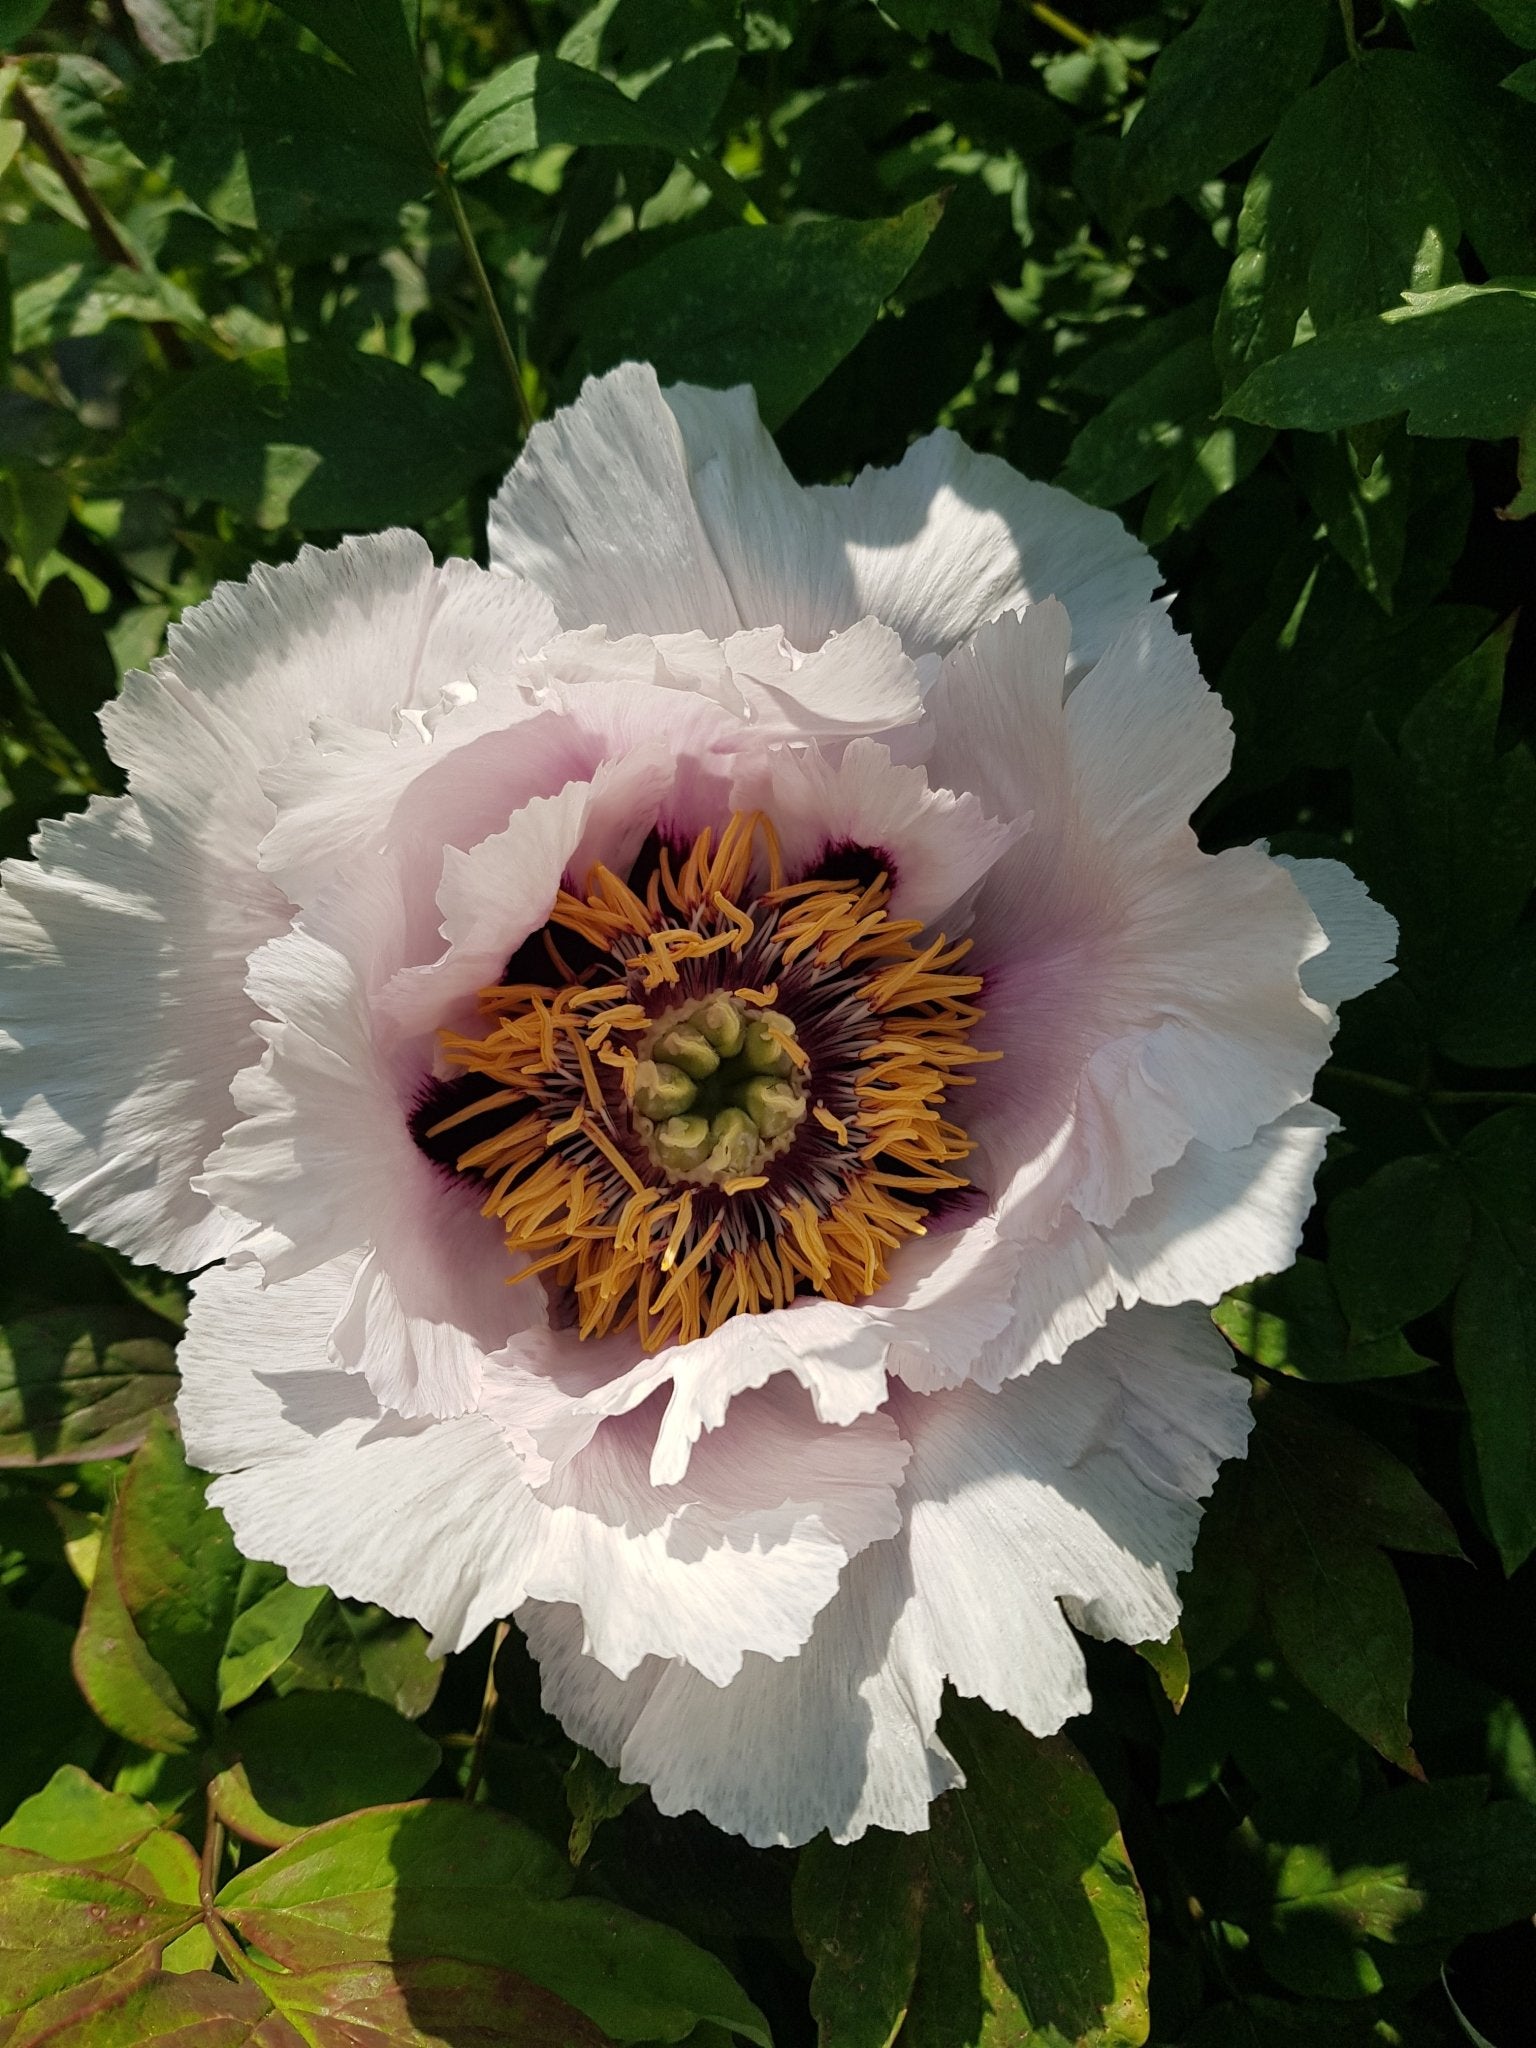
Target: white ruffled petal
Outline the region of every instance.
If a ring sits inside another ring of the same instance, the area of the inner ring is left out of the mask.
[[[973,1387],[927,1399],[904,1397],[895,1409],[914,1450],[903,1493],[906,1533],[857,1557],[798,1658],[777,1665],[750,1656],[730,1685],[715,1688],[681,1665],[649,1661],[622,1683],[582,1654],[579,1620],[569,1608],[532,1605],[518,1613],[543,1673],[545,1706],[632,1782],[645,1782],[663,1813],[697,1810],[757,1845],[801,1843],[825,1828],[843,1842],[876,1825],[911,1833],[927,1826],[929,1802],[961,1777],[935,1732],[944,1682],[1008,1711],[1042,1734],[1089,1705],[1081,1652],[1060,1610],[1066,1604],[1088,1630],[1136,1641],[1167,1634],[1177,1619],[1176,1577],[1192,1556],[1199,1506],[1223,1458],[1241,1453],[1249,1426],[1245,1382],[1227,1370],[1231,1357],[1202,1312],[1143,1309],[1118,1318],[1060,1362],[991,1395]]]
[[[0,1102],[8,1132],[30,1148],[29,1173],[71,1227],[139,1259],[186,1272],[230,1252],[248,1228],[194,1190],[191,1178],[235,1114],[229,1091],[234,1072],[257,1050],[243,984],[246,953],[254,939],[280,927],[286,908],[275,890],[235,862],[210,862],[180,817],[148,817],[134,800],[94,800],[86,813],[44,826],[35,843],[36,860],[4,863],[0,913]]]
[[[181,1410],[191,1456],[224,1474],[212,1491],[245,1554],[280,1563],[295,1578],[412,1615],[434,1630],[438,1650],[460,1649],[489,1623],[529,1599],[579,1603],[589,1652],[621,1676],[649,1656],[684,1659],[718,1685],[737,1673],[745,1653],[771,1660],[793,1657],[834,1592],[847,1559],[898,1530],[896,1496],[908,1451],[889,1418],[868,1416],[844,1432],[818,1426],[802,1393],[785,1383],[744,1398],[734,1419],[699,1452],[685,1486],[657,1490],[647,1477],[655,1417],[611,1421],[553,1483],[536,1489],[520,1443],[485,1414],[409,1420],[382,1412],[359,1381],[326,1364],[327,1333],[353,1284],[353,1261],[340,1259],[298,1280],[263,1289],[253,1269],[220,1269],[199,1280],[184,1350]]]
[[[1372,898],[1357,877],[1339,861],[1276,856],[1276,864],[1289,872],[1327,938],[1327,946],[1304,963],[1300,977],[1308,996],[1336,1011],[1344,1002],[1369,990],[1392,974],[1398,931],[1396,920]]]
[[[386,730],[397,707],[431,704],[472,665],[534,645],[554,624],[548,601],[525,585],[457,561],[437,569],[419,536],[396,531],[326,552],[306,547],[295,562],[219,588],[171,629],[169,654],[148,674],[132,674],[102,717],[113,756],[131,772],[133,795],[42,831],[35,864],[8,863],[0,926],[1,1090],[9,1127],[34,1150],[33,1175],[73,1225],[136,1257],[185,1271],[230,1251],[243,1231],[192,1189],[192,1177],[232,1120],[229,1082],[253,1054],[250,1004],[243,987],[248,956],[289,921],[285,896],[256,870],[256,848],[274,815],[261,776],[300,744],[322,710]]]
[[[789,477],[745,387],[722,393],[684,385],[662,392],[649,366],[628,364],[586,384],[576,403],[534,432],[491,510],[492,560],[548,589],[565,625],[603,624],[616,633],[705,631],[721,638],[740,628],[780,626],[796,646],[809,649],[871,615],[896,631],[913,656],[946,651],[992,618],[1057,594],[1073,614],[1075,667],[1091,665],[1148,598],[1159,580],[1156,565],[1115,516],[1020,475],[999,459],[974,453],[947,431],[926,437],[893,470],[867,470],[850,486],[801,490]]]

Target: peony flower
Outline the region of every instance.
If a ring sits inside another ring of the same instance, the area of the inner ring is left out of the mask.
[[[131,791],[43,829],[33,862],[5,866],[2,1080],[7,1123],[69,1224],[139,1259],[199,1272],[182,1357],[181,1425],[246,1553],[428,1623],[445,1652],[515,1612],[562,1724],[672,1812],[694,1808],[759,1844],[919,1827],[958,1771],[936,1732],[945,1682],[1046,1733],[1089,1706],[1077,1630],[1133,1642],[1169,1634],[1204,1495],[1249,1428],[1245,1391],[1204,1305],[1293,1256],[1332,1117],[1308,1101],[1342,1001],[1386,974],[1394,928],[1338,863],[1198,848],[1188,814],[1227,770],[1230,722],[1152,594],[1158,571],[1116,520],[938,433],[845,488],[797,488],[742,391],[668,390],[631,364],[535,431],[491,510],[492,569],[432,559],[410,532],[351,541],[214,591],[103,718]]]

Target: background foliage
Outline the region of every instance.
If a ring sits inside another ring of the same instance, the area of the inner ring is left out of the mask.
[[[166,1423],[184,1286],[68,1238],[7,1152],[0,1232],[0,2043],[398,2047],[421,2042],[960,2048],[1026,2043],[1292,2048],[1531,2041],[1536,1988],[1536,1270],[1536,772],[1524,735],[1536,497],[1536,0],[1105,0],[1081,18],[1002,0],[422,0],[252,0],[0,0],[6,385],[0,396],[0,843],[20,854],[39,820],[118,786],[92,714],[213,581],[349,530],[414,523],[442,553],[481,550],[485,504],[521,433],[487,294],[513,334],[534,413],[630,352],[704,383],[751,381],[796,473],[815,481],[888,460],[934,422],[1121,513],[1158,553],[1204,667],[1237,716],[1235,771],[1199,820],[1206,840],[1344,854],[1403,922],[1401,975],[1350,1009],[1320,1095],[1345,1116],[1301,1261],[1217,1311],[1255,1386],[1254,1455],[1220,1482],[1171,1645],[1091,1649],[1096,1713],[1050,1743],[957,1701],[945,1729],[970,1778],[924,1837],[766,1853],[653,1810],[547,1721],[515,1634],[435,1665],[417,1628],[241,1561]]]

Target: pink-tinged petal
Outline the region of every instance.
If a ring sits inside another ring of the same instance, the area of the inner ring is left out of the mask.
[[[1134,1640],[1167,1634],[1177,1619],[1176,1577],[1191,1557],[1199,1510],[1222,1458],[1240,1453],[1249,1428],[1245,1382],[1227,1370],[1231,1357],[1200,1311],[1141,1310],[1117,1318],[1061,1361],[992,1395],[973,1387],[927,1399],[905,1396],[893,1408],[914,1449],[903,1492],[906,1532],[857,1556],[801,1654],[780,1665],[750,1655],[729,1685],[714,1688],[687,1667],[650,1660],[622,1683],[583,1653],[580,1619],[572,1608],[531,1605],[518,1613],[543,1673],[545,1707],[630,1781],[645,1783],[662,1812],[696,1811],[758,1845],[800,1843],[825,1828],[843,1842],[876,1825],[911,1833],[927,1826],[929,1802],[961,1778],[935,1732],[945,1682],[1014,1714],[1036,1732],[1051,1732],[1088,1704],[1081,1652],[1060,1610],[1065,1605],[1088,1631]]]
[[[1329,1045],[1331,1019],[1302,992],[1300,969],[1323,943],[1316,921],[1284,870],[1254,847],[1201,855],[1187,823],[1188,808],[1223,770],[1229,737],[1226,715],[1159,611],[1123,632],[1088,677],[1065,693],[1066,626],[1058,608],[1042,605],[1019,619],[1000,619],[951,656],[930,702],[937,735],[929,772],[979,791],[1000,816],[1030,810],[1030,826],[982,884],[972,928],[977,966],[986,971],[984,1032],[1005,1057],[978,1072],[965,1121],[980,1150],[977,1176],[1002,1206],[1010,1230],[1041,1238],[1057,1229],[1064,1203],[1095,1223],[1110,1224],[1194,1138],[1221,1149],[1245,1144],[1255,1130],[1306,1098]]]
[[[893,764],[889,748],[868,739],[854,739],[835,762],[818,749],[780,749],[744,762],[732,792],[738,808],[760,808],[771,817],[784,859],[786,877],[793,882],[814,871],[823,859],[847,847],[870,851],[893,878],[890,915],[929,924],[955,908],[1017,837],[1017,826],[988,817],[977,798],[931,787],[923,769]]]
[[[591,781],[569,782],[558,795],[534,798],[522,805],[505,828],[464,851],[448,847],[437,897],[443,951],[430,963],[402,968],[380,990],[379,1010],[403,1036],[427,1033],[447,1025],[473,1030],[475,992],[500,980],[510,954],[545,923],[565,876],[583,877],[599,862],[625,874],[667,799],[673,779],[672,759],[664,745],[648,744],[599,766]]]
[[[940,1384],[956,1384],[1015,1316],[1010,1290],[1024,1253],[985,1219],[955,1233],[932,1232],[894,1254],[890,1281],[866,1302],[850,1305],[808,1297],[786,1309],[731,1318],[695,1342],[643,1357],[622,1337],[594,1346],[545,1329],[526,1331],[510,1344],[487,1377],[482,1401],[511,1427],[523,1432],[552,1466],[559,1467],[590,1442],[604,1417],[628,1414],[661,1391],[667,1395],[649,1467],[653,1485],[681,1482],[700,1437],[725,1425],[737,1396],[785,1377],[804,1388],[821,1423],[845,1428],[879,1408],[887,1394],[887,1367],[898,1361],[940,1375]]]
[[[1393,964],[1398,934],[1396,920],[1370,897],[1363,884],[1339,861],[1278,856],[1275,863],[1286,870],[1305,898],[1327,941],[1326,948],[1304,962],[1301,979],[1308,996],[1332,1010],[1381,982],[1395,971]]]
[[[258,1228],[249,1246],[270,1279],[288,1280],[344,1254],[372,1251],[332,1335],[337,1356],[366,1379],[381,1402],[405,1415],[451,1415],[473,1407],[486,1355],[538,1311],[525,1292],[508,1288],[503,1232],[480,1213],[472,1190],[448,1183],[411,1140],[407,1120],[430,1057],[429,1044],[397,1053],[380,1042],[378,999],[399,950],[402,909],[387,866],[364,862],[312,913],[315,928],[296,928],[265,947],[252,963],[251,995],[272,1020],[259,1026],[268,1048],[261,1062],[238,1075],[233,1093],[242,1117],[210,1160],[202,1185]]]
[[[262,1290],[253,1269],[222,1269],[199,1279],[185,1347],[182,1411],[191,1455],[224,1474],[213,1490],[245,1554],[281,1563],[295,1578],[415,1616],[435,1631],[438,1650],[460,1649],[490,1622],[530,1598],[581,1603],[590,1653],[621,1674],[651,1656],[695,1660],[711,1685],[727,1682],[744,1657],[793,1658],[852,1555],[895,1534],[906,1447],[889,1419],[869,1416],[846,1432],[822,1429],[801,1392],[784,1384],[746,1398],[732,1424],[701,1449],[686,1486],[656,1490],[647,1477],[654,1416],[612,1421],[554,1483],[536,1490],[519,1444],[485,1414],[409,1420],[381,1412],[359,1380],[326,1364],[327,1332],[353,1280],[350,1260]]]
[[[229,1252],[242,1231],[191,1188],[192,1177],[233,1119],[228,1084],[255,1051],[244,981],[248,955],[288,923],[284,895],[255,871],[256,846],[273,819],[261,775],[306,737],[311,720],[325,710],[386,730],[397,707],[431,704],[473,664],[534,645],[554,623],[547,601],[525,585],[457,562],[437,569],[420,537],[400,531],[325,552],[306,547],[292,565],[255,571],[246,585],[224,585],[171,629],[169,656],[133,677],[102,717],[114,756],[132,773],[133,800],[104,804],[39,834],[36,863],[8,863],[0,932],[0,1016],[5,1026],[0,1088],[10,1128],[33,1149],[33,1177],[60,1202],[68,1222],[138,1258],[185,1270]]]
[[[615,633],[704,631],[720,638],[740,628],[776,626],[798,647],[811,649],[870,615],[894,629],[913,656],[945,651],[1000,614],[1058,594],[1074,616],[1074,666],[1090,665],[1147,599],[1159,580],[1155,563],[1118,520],[941,432],[916,444],[893,470],[866,471],[849,486],[800,490],[759,422],[751,392],[678,386],[663,394],[649,366],[628,364],[585,385],[576,403],[534,432],[491,510],[491,559],[548,590],[565,625],[603,624]]]

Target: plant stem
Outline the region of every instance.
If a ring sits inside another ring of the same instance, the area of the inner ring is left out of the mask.
[[[143,274],[147,267],[126,240],[86,178],[84,172],[41,107],[30,97],[19,76],[15,77],[8,101],[29,137],[56,172],[82,214],[97,250],[105,262]],[[171,323],[158,321],[149,323],[168,362],[178,368],[190,368],[192,359],[182,335]]]
[[[1377,1092],[1414,1103],[1452,1106],[1470,1105],[1536,1106],[1536,1092],[1517,1090],[1469,1090],[1422,1088],[1408,1083],[1347,1068],[1332,1067],[1327,1070],[1328,1076],[1351,1085],[1369,1088]]]
[[[199,1901],[203,1924],[219,1956],[237,1979],[247,1975],[243,1954],[224,1923],[215,1903],[226,1832],[209,1800],[207,1806],[205,1832],[199,1867]]]
[[[1360,62],[1361,54],[1356,35],[1353,8],[1353,0],[1339,0],[1340,11],[1347,53],[1351,61]]]
[[[497,1623],[493,1634],[480,1712],[475,1733],[463,1794],[465,1803],[473,1803],[478,1795],[484,1775],[485,1759],[499,1697],[496,1681],[497,1659],[509,1633],[510,1624],[503,1619]]]
[[[523,373],[456,185],[447,170],[439,166],[439,181],[478,295],[489,319],[503,370],[514,396],[524,437],[531,431],[535,421],[523,378]]]
[[[1037,20],[1067,41],[1086,51],[1092,51],[1101,38],[1085,30],[1077,23],[1040,0],[1030,0],[1030,12]],[[1146,74],[1134,66],[1127,65],[1126,79],[1139,88],[1146,85]]]

